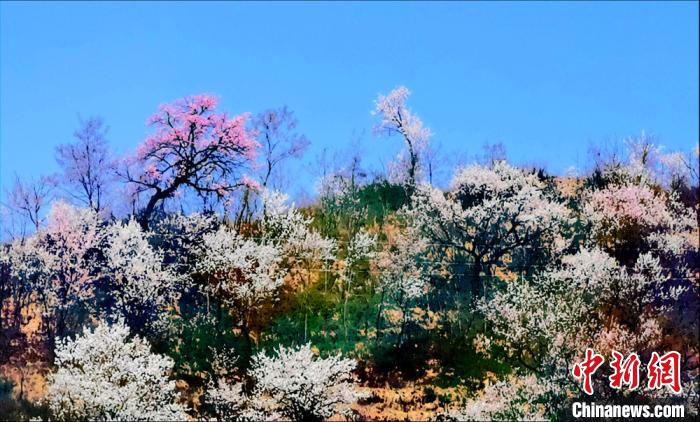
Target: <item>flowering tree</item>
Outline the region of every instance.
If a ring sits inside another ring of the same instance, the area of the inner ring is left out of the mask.
[[[324,237],[316,231],[309,229],[312,219],[304,216],[293,204],[288,203],[288,196],[279,192],[267,189],[262,192],[263,214],[260,219],[261,235],[264,242],[275,245],[281,252],[287,268],[297,268],[297,273],[301,278],[301,301],[305,309],[304,324],[304,341],[308,332],[308,288],[312,283],[317,270],[329,271],[330,263],[335,260],[335,253],[338,245],[334,239]]]
[[[535,368],[544,360],[549,364],[563,363],[591,340],[594,332],[601,322],[597,317],[602,303],[611,299],[614,293],[624,285],[625,273],[613,258],[601,251],[585,251],[566,258],[564,267],[547,272],[532,279],[507,283],[504,290],[496,292],[491,300],[481,300],[479,305],[489,323],[489,327],[506,342],[512,355],[526,365]],[[552,362],[546,359],[557,360]]]
[[[221,200],[242,185],[242,170],[255,159],[258,144],[245,129],[246,115],[230,117],[225,113],[215,112],[218,100],[210,95],[195,95],[161,106],[159,111],[148,120],[156,128],[155,132],[144,141],[130,161],[135,170],[127,167],[125,174],[128,181],[136,186],[136,194],[145,193],[149,196],[141,218],[142,227],[147,228],[151,215],[159,203],[174,196],[181,189],[187,188],[202,196],[214,196]]]
[[[651,248],[667,252],[670,259],[682,257],[686,252],[697,248],[697,236],[692,233],[697,233],[696,211],[686,207],[678,201],[676,196],[665,192],[646,184],[626,183],[622,184],[610,184],[604,188],[584,191],[582,201],[582,218],[591,225],[589,238],[596,244],[612,252],[625,263],[633,262],[639,254]]]
[[[196,268],[203,274],[208,274],[212,283],[208,288],[213,294],[222,299],[231,306],[239,306],[245,309],[252,309],[261,301],[270,297],[282,283],[282,273],[279,265],[282,260],[281,252],[274,246],[264,243],[258,243],[254,240],[243,237],[230,227],[222,226],[218,231],[204,236],[203,241],[203,255]]]
[[[380,95],[376,101],[376,106],[373,114],[379,117],[380,121],[375,128],[375,132],[387,135],[398,134],[403,138],[406,148],[407,157],[399,156],[400,166],[404,167],[406,172],[406,180],[410,186],[414,186],[421,170],[420,157],[427,147],[431,133],[429,129],[424,127],[422,121],[407,108],[406,101],[411,92],[406,88],[402,86],[396,88],[386,95]]]
[[[263,208],[254,232],[243,234],[234,227],[222,226],[216,231],[202,235],[203,242],[197,249],[197,258],[194,267],[195,279],[202,281],[207,298],[212,297],[216,300],[216,306],[223,304],[236,316],[251,351],[251,331],[256,321],[257,311],[270,300],[275,299],[275,294],[289,272],[290,267],[298,266],[301,272],[307,271],[304,281],[310,282],[311,273],[317,269],[314,265],[318,263],[325,265],[334,259],[335,241],[325,238],[309,228],[311,220],[303,215],[293,204],[287,204],[287,195],[265,189],[261,195]]]
[[[508,283],[489,300],[481,299],[479,306],[487,321],[489,329],[494,333],[495,344],[504,347],[509,356],[537,375],[544,382],[555,383],[562,395],[567,390],[575,393],[579,388],[569,375],[569,367],[588,346],[607,355],[613,351],[647,353],[662,347],[667,321],[672,317],[673,307],[686,290],[660,266],[659,260],[650,254],[641,255],[632,268],[624,268],[614,258],[599,250],[583,250],[575,255],[565,256],[562,266],[551,268],[534,277]]]
[[[354,387],[351,373],[356,364],[355,360],[343,358],[339,355],[322,358],[317,358],[311,349],[311,343],[296,348],[286,348],[281,346],[275,351],[275,355],[271,356],[260,353],[254,357],[250,373],[255,382],[254,394],[259,397],[264,397],[271,402],[271,407],[277,411],[282,417],[297,421],[306,420],[322,420],[337,414],[349,414],[350,406],[359,396]]]
[[[47,402],[53,418],[62,420],[188,420],[186,409],[179,403],[174,381],[167,379],[174,364],[170,358],[151,353],[149,343],[137,336],[130,338],[130,330],[121,320],[111,325],[101,323],[93,330],[85,328],[82,335],[74,339],[66,338],[58,341],[55,363],[58,369],[48,377]]]
[[[464,421],[476,421],[545,420],[554,418],[556,414],[550,401],[553,391],[557,391],[557,387],[532,375],[527,376],[512,376],[507,379],[488,384],[480,395],[470,400],[460,408],[445,412],[442,416],[449,420]]]
[[[230,382],[222,379],[216,384],[211,384],[208,389],[206,395],[206,399],[213,406],[214,414],[218,420],[277,420],[282,419],[281,415],[272,408],[269,401],[262,400],[256,396],[251,397],[244,392],[244,386],[242,382]]]
[[[281,252],[275,245],[246,238],[230,227],[222,226],[215,232],[204,235],[199,259],[195,266],[195,276],[202,279],[204,283],[203,289],[207,296],[207,313],[209,313],[210,295],[216,300],[215,304],[220,313],[222,303],[233,314],[241,328],[247,349],[243,352],[248,353],[252,351],[251,329],[260,306],[272,298],[283,282],[284,272],[280,265],[283,259]]]
[[[412,315],[410,308],[416,305],[417,300],[423,297],[429,288],[430,272],[434,266],[427,255],[429,247],[427,239],[421,236],[414,227],[409,227],[403,232],[398,234],[391,239],[388,247],[379,254],[377,263],[380,272],[381,290],[381,300],[377,317],[377,339],[381,333],[381,314],[386,303],[395,305],[401,313],[401,320],[397,342],[397,346],[401,346],[407,327]]]
[[[37,290],[44,308],[45,323],[49,331],[49,340],[53,339],[50,327],[55,326],[53,334],[64,337],[71,308],[76,305],[81,305],[94,294],[93,283],[97,268],[93,253],[100,243],[104,235],[101,220],[92,209],[74,207],[62,201],[58,201],[53,203],[47,219],[47,225],[37,234],[38,238],[36,243],[37,253],[40,258],[40,270],[42,274]]]
[[[356,391],[352,373],[356,365],[355,360],[343,358],[339,355],[322,358],[315,356],[310,343],[297,347],[288,347],[280,346],[271,357],[262,352],[254,356],[252,365],[247,375],[253,383],[253,388],[249,395],[245,393],[241,382],[231,382],[221,379],[216,386],[210,386],[207,395],[208,401],[212,402],[219,418],[268,420],[273,419],[285,419],[295,421],[321,421],[335,415],[349,416],[352,412],[350,406],[364,394]]]
[[[266,241],[275,243],[291,252],[299,247],[303,242],[309,231],[307,226],[311,223],[311,219],[304,216],[294,205],[289,203],[289,196],[283,193],[278,191],[266,189],[261,192],[263,208],[260,220],[261,230],[261,237]]]
[[[117,310],[130,322],[132,327],[141,327],[157,316],[176,300],[178,276],[163,265],[163,253],[153,248],[148,241],[148,234],[143,232],[137,222],[132,219],[125,223],[118,222],[109,227],[106,232],[107,246],[104,251],[106,259],[106,267],[102,271],[112,283],[114,300]]]
[[[299,259],[311,262],[328,262],[335,259],[336,242],[332,239],[324,237],[310,228],[313,219],[303,215],[294,203],[289,203],[289,196],[280,192],[265,189],[262,193],[263,213],[260,218],[261,234],[261,240],[276,245],[282,252],[286,259]]]
[[[260,353],[254,358],[251,373],[255,381],[255,394],[259,396],[269,396],[282,416],[295,420],[321,420],[337,413],[346,414],[350,411],[349,407],[359,395],[354,391],[351,372],[355,367],[355,361],[337,356],[330,356],[326,358],[316,358],[309,343],[298,348],[285,348],[281,346],[276,350],[276,356],[270,356]]]
[[[81,127],[74,133],[75,143],[61,144],[56,149],[56,160],[63,170],[63,179],[70,186],[78,189],[71,194],[99,214],[105,206],[105,199],[113,170],[113,163],[105,136],[106,132],[103,122],[100,118],[90,118],[81,122]]]
[[[545,184],[535,175],[513,167],[504,162],[498,162],[491,168],[475,165],[458,170],[452,181],[452,191],[448,194],[429,186],[419,186],[410,205],[405,211],[406,216],[419,227],[424,236],[442,248],[444,256],[456,258],[464,255],[470,259],[466,264],[470,269],[472,294],[474,300],[483,294],[482,271],[490,275],[496,266],[505,268],[517,259],[515,269],[528,269],[544,254],[556,253],[568,245],[560,234],[569,221],[568,210],[546,188]],[[444,247],[457,254],[444,254]]]

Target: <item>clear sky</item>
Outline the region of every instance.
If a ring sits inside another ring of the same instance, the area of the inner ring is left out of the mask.
[[[231,112],[257,111],[286,104],[297,113],[301,129],[314,144],[307,156],[309,163],[322,148],[343,148],[359,138],[370,166],[392,159],[401,143],[372,137],[372,103],[377,94],[402,84],[414,91],[409,103],[451,156],[478,154],[484,142],[503,142],[515,163],[545,163],[550,171],[560,172],[572,165],[583,166],[589,144],[621,139],[644,129],[655,134],[668,149],[692,149],[698,141],[698,2],[666,3],[473,3],[252,3],[13,3],[0,4],[1,184],[8,184],[12,175],[31,176],[55,171],[54,146],[70,140],[79,116],[101,115],[110,126],[109,139],[118,153],[134,149],[147,132],[144,120],[162,103],[189,94],[205,92],[221,95],[223,108]]]

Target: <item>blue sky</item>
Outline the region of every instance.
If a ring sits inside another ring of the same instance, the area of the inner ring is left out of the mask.
[[[54,146],[70,140],[80,116],[101,115],[110,126],[109,139],[119,154],[134,149],[147,132],[145,121],[159,104],[190,94],[205,92],[221,95],[223,108],[231,112],[257,111],[286,104],[297,113],[301,129],[314,144],[305,158],[311,163],[322,148],[343,149],[358,138],[369,167],[391,160],[401,143],[373,137],[371,109],[376,95],[403,84],[413,90],[410,106],[434,132],[434,138],[451,157],[478,154],[484,142],[503,142],[514,162],[546,164],[550,171],[560,172],[572,165],[584,166],[589,144],[618,140],[645,130],[653,132],[668,149],[692,149],[698,141],[698,2],[670,3],[401,3],[137,3],[78,3],[1,3],[0,12],[1,182],[5,188],[15,172],[26,177],[55,171]]]

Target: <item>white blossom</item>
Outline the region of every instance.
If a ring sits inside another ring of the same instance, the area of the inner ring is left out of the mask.
[[[489,327],[512,354],[517,355],[526,352],[535,363],[552,368],[566,368],[566,359],[571,359],[587,347],[630,349],[638,352],[654,347],[654,343],[639,340],[659,338],[646,333],[652,325],[647,321],[664,317],[663,301],[674,301],[669,274],[659,266],[659,260],[648,254],[641,255],[633,269],[627,270],[612,257],[599,250],[584,250],[575,255],[564,257],[561,266],[553,268],[531,278],[508,282],[504,290],[495,292],[491,300],[480,300],[479,307],[484,314]],[[624,314],[635,318],[625,320],[626,327],[621,326],[613,310],[629,308]],[[616,344],[606,343],[611,337],[605,332],[618,323],[618,335],[612,336],[620,342]],[[633,344],[623,344],[625,338],[634,336],[638,341]],[[644,311],[653,304],[655,311]],[[627,337],[621,334],[623,329],[630,333]]]
[[[101,323],[93,330],[85,328],[82,335],[72,339],[58,340],[55,363],[58,369],[48,377],[47,402],[53,418],[64,420],[86,419],[93,420],[188,420],[184,406],[179,404],[174,381],[167,379],[174,362],[167,357],[151,353],[149,344],[137,336],[129,339],[129,328],[120,321],[112,325]]]
[[[556,385],[540,379],[533,375],[525,376],[511,376],[503,380],[487,384],[479,396],[470,400],[462,407],[448,411],[443,414],[446,418],[459,421],[467,421],[502,420],[506,421],[515,420],[543,420],[551,418],[553,409],[548,396],[559,389]]]
[[[392,240],[392,244],[378,255],[378,265],[381,275],[382,286],[387,288],[394,295],[407,300],[415,299],[424,295],[428,287],[429,275],[432,266],[424,263],[430,259],[425,256],[428,246],[427,240],[419,234],[415,228],[409,227],[402,233],[397,234]]]
[[[279,346],[270,357],[263,351],[254,356],[248,376],[255,385],[250,393],[246,394],[243,387],[244,381],[235,381],[222,378],[210,385],[207,394],[207,400],[213,404],[217,417],[221,420],[235,419],[240,420],[323,420],[335,415],[349,416],[352,412],[350,406],[364,394],[356,390],[352,373],[356,364],[355,360],[343,358],[339,355],[322,358],[315,356],[310,343],[297,347],[289,347]]]
[[[398,169],[403,169],[405,181],[414,184],[420,177],[422,170],[421,159],[427,148],[429,139],[432,135],[431,131],[424,126],[420,118],[410,111],[406,104],[410,91],[405,87],[401,86],[396,88],[386,95],[380,95],[376,101],[373,114],[379,117],[380,121],[374,128],[375,132],[388,135],[397,134],[403,138],[406,148],[397,158],[396,162],[392,166],[392,171],[395,175]]]
[[[45,276],[42,288],[43,292],[47,297],[47,302],[50,308],[67,308],[78,301],[92,296],[92,273],[95,267],[94,262],[89,255],[89,251],[98,246],[104,235],[98,215],[91,209],[74,207],[62,201],[53,202],[47,221],[47,226],[37,234],[38,238],[35,245],[41,261],[41,269]]]
[[[163,253],[153,248],[148,241],[148,234],[143,232],[140,225],[133,218],[126,223],[117,222],[107,229],[107,246],[104,251],[107,263],[106,274],[113,279],[119,291],[115,292],[117,308],[129,312],[136,312],[142,308],[152,306],[159,310],[172,303],[176,294],[177,275],[163,264]]]
[[[403,209],[403,213],[410,222],[420,228],[421,233],[433,243],[442,246],[445,259],[451,256],[445,251],[455,251],[470,257],[473,275],[477,276],[481,270],[492,271],[495,265],[504,267],[517,255],[524,259],[540,255],[532,252],[545,252],[556,257],[568,244],[562,233],[567,224],[572,222],[569,210],[548,192],[544,184],[534,175],[510,166],[504,162],[496,162],[492,168],[474,165],[457,170],[452,182],[452,191],[447,193],[428,185],[420,185],[414,194],[411,204]]]
[[[293,203],[288,203],[288,195],[267,189],[262,192],[264,211],[261,221],[263,237],[265,241],[276,244],[286,256],[302,256],[302,258],[315,258],[322,261],[329,261],[334,259],[334,255],[337,245],[333,239],[325,238],[318,233],[313,231],[309,227],[313,219],[303,216]]]
[[[254,395],[269,402],[269,406],[285,418],[298,421],[326,419],[336,414],[349,415],[351,406],[360,395],[355,389],[351,373],[357,364],[354,360],[343,358],[339,355],[324,358],[316,357],[309,343],[296,348],[279,347],[273,356],[260,353],[254,357],[250,373],[255,381]]]
[[[283,282],[284,273],[280,266],[283,257],[277,246],[263,242],[259,243],[252,239],[247,239],[239,234],[232,228],[222,226],[215,232],[204,235],[203,240],[202,254],[195,268],[201,273],[210,274],[213,284],[207,287],[214,294],[224,294],[224,299],[236,303],[242,303],[249,307],[253,306],[260,301],[270,297]]]

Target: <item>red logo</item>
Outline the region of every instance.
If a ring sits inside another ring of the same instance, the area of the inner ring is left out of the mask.
[[[660,356],[657,352],[653,352],[646,367],[648,378],[648,389],[659,389],[665,386],[669,388],[673,393],[677,394],[681,392],[680,373],[680,352],[672,351]],[[622,389],[626,384],[631,392],[640,386],[640,371],[641,361],[638,353],[631,353],[626,357],[621,353],[613,350],[610,366],[614,372],[609,377],[609,386],[614,389]],[[593,395],[593,388],[592,377],[606,359],[587,347],[584,361],[575,364],[572,371],[574,378],[582,380],[582,390],[589,395]]]
[[[658,389],[664,386],[669,387],[671,391],[677,394],[681,392],[680,377],[680,353],[675,351],[667,353],[660,357],[657,352],[653,352],[650,360],[647,366],[648,376],[649,376],[648,385],[648,389]]]
[[[583,378],[583,391],[589,395],[593,394],[592,382],[591,380],[592,376],[603,363],[604,359],[602,355],[596,354],[592,349],[588,348],[586,350],[586,357],[583,362],[575,364],[573,370],[573,376],[578,379]]]
[[[623,360],[624,356],[620,353],[616,351],[612,351],[613,359],[610,364],[614,372],[609,378],[609,384],[611,388],[621,389],[624,384],[628,385],[631,392],[639,386],[639,368],[641,362],[639,356],[635,353],[631,353],[627,358]]]

